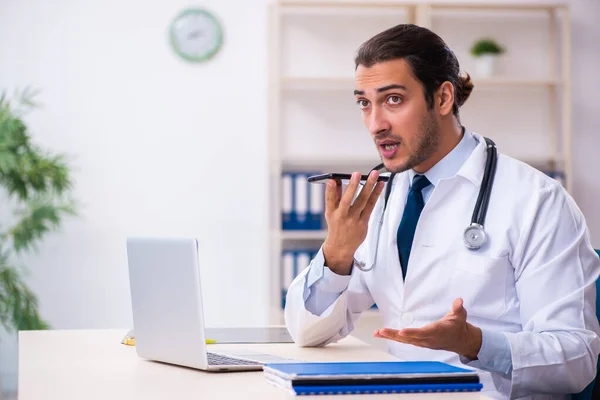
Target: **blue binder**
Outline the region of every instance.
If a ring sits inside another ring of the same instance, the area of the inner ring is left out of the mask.
[[[547,174],[547,175],[561,183],[561,185],[566,186],[566,182],[565,175],[563,172],[559,171],[550,171],[545,173]]]
[[[325,206],[324,185],[311,185],[307,180],[310,175],[318,174],[315,172],[298,172],[284,171],[281,177],[281,208],[282,230],[319,230],[323,229],[324,210]]]
[[[284,310],[287,293],[287,289],[293,280],[303,269],[307,267],[317,254],[318,249],[304,248],[306,249],[297,249],[293,250],[287,249],[282,250],[281,267],[280,273],[281,279],[281,306]]]
[[[478,377],[477,371],[459,367],[437,361],[392,361],[388,362],[357,362],[315,363],[273,363],[264,365],[264,370],[277,375],[285,379],[330,379],[371,377],[375,376],[382,377],[420,378],[427,377]]]
[[[309,217],[309,224],[308,229],[313,230],[322,230],[323,228],[325,204],[325,185],[321,184],[309,184],[309,209],[308,213]],[[319,173],[316,172],[309,175],[315,175]]]
[[[434,361],[425,362],[366,362],[266,364],[263,368],[267,382],[296,395],[358,394],[393,393],[461,392],[469,392],[480,391],[482,388],[477,371],[453,366],[445,363]]]
[[[423,384],[391,385],[364,385],[330,386],[326,387],[320,386],[294,386],[290,389],[293,394],[300,395],[329,395],[352,394],[384,394],[407,393],[428,393],[451,392],[477,392],[482,390],[482,383],[474,383],[470,384],[466,384]]]
[[[295,223],[295,216],[293,207],[294,185],[294,174],[287,172],[283,172],[281,178],[281,209],[282,229],[287,230],[294,229]]]

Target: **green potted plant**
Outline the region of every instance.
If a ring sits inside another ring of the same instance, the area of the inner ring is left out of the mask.
[[[37,249],[36,245],[47,234],[58,229],[65,216],[76,214],[74,202],[68,197],[72,184],[68,166],[63,155],[53,154],[41,148],[33,142],[23,118],[27,110],[36,106],[33,100],[35,92],[26,90],[21,93],[17,92],[12,101],[8,99],[5,92],[0,96],[0,193],[3,211],[0,215],[0,325],[9,331],[48,329],[49,325],[39,313],[37,297],[28,286],[23,277],[26,270],[20,259],[23,254]]]
[[[488,77],[494,75],[495,71],[496,61],[498,57],[505,52],[505,49],[493,39],[489,38],[481,38],[473,44],[470,50],[471,55],[476,59],[476,75],[480,77]]]

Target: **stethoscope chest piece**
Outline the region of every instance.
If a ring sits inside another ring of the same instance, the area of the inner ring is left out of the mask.
[[[476,223],[473,223],[465,229],[463,239],[466,247],[471,250],[476,250],[485,244],[487,237],[485,232],[482,226]]]

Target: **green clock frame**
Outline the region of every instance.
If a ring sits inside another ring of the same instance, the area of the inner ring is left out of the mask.
[[[199,8],[187,8],[178,14],[171,23],[169,29],[169,42],[174,52],[180,57],[188,62],[197,63],[207,61],[211,59],[219,52],[222,47],[224,34],[222,25],[221,23],[214,14],[205,9]],[[176,23],[181,19],[191,15],[201,15],[212,21],[217,30],[217,36],[214,48],[210,51],[201,56],[192,56],[182,51],[179,47],[175,37],[176,35],[174,31]]]

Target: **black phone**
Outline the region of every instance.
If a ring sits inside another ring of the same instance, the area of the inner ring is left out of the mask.
[[[308,182],[313,183],[320,183],[325,184],[331,179],[341,182],[343,185],[347,185],[350,181],[352,174],[346,173],[326,173],[308,177]],[[385,175],[380,175],[377,180],[380,181],[386,182],[389,180],[389,176]],[[360,183],[364,184],[368,178],[368,174],[361,175]]]

